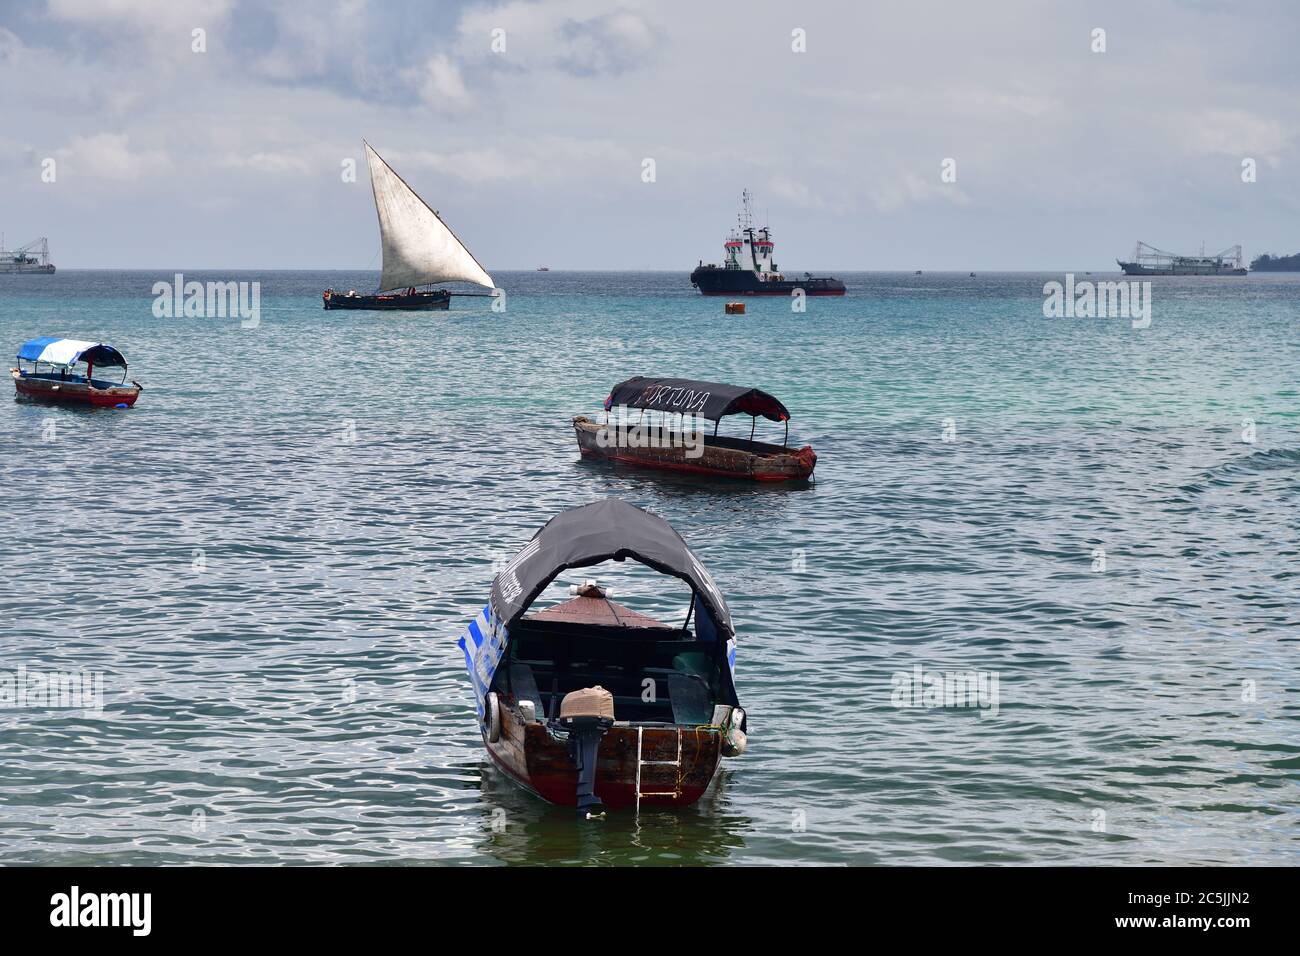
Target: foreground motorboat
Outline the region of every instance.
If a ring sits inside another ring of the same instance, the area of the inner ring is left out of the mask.
[[[549,521],[494,579],[488,603],[459,639],[472,682],[483,741],[493,762],[524,788],[553,803],[576,807],[581,817],[595,817],[610,809],[689,805],[701,797],[713,779],[722,756],[737,756],[745,750],[747,715],[739,706],[733,678],[736,641],[729,610],[714,581],[679,535],[663,519],[618,500],[609,499],[561,513]],[[616,603],[593,581],[576,587],[572,599],[542,610],[530,610],[543,591],[563,571],[630,558],[686,583],[693,594],[681,625],[669,625]]]
[[[134,405],[142,389],[138,381],[126,386],[127,363],[121,352],[111,345],[78,340],[47,337],[30,340],[22,345],[17,355],[18,367],[10,369],[18,395],[45,401],[85,404],[98,407],[128,408]],[[95,368],[121,368],[123,377],[117,383],[93,377]]]
[[[809,445],[796,449],[788,447],[790,412],[772,395],[754,388],[684,379],[635,377],[615,386],[604,403],[606,415],[603,423],[580,416],[572,419],[581,455],[647,468],[758,481],[807,481],[816,467],[817,455]],[[721,418],[737,414],[751,415],[751,433],[749,439],[718,435]],[[753,440],[758,417],[786,424],[782,446]],[[707,434],[698,426],[705,421],[714,423],[713,434]],[[634,421],[628,415],[628,410],[640,412]]]

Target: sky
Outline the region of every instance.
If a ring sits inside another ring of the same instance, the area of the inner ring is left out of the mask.
[[[723,2],[563,0],[453,3],[372,0],[0,0],[0,226],[9,248],[45,235],[61,268],[378,269],[378,230],[360,143],[364,137],[442,215],[488,269],[688,269],[717,260],[746,186],[776,242],[776,260],[786,271],[1106,269],[1141,240],[1181,253],[1243,244],[1247,256],[1300,251],[1300,3],[1197,0],[941,2]],[[358,165],[356,182],[344,181],[347,160]]]

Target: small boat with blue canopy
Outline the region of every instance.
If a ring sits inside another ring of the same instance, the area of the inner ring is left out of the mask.
[[[126,384],[127,362],[119,350],[109,344],[63,338],[46,337],[30,340],[21,346],[17,355],[18,367],[11,369],[17,394],[40,400],[88,404],[93,406],[129,408],[134,405],[143,387],[136,381]],[[121,369],[121,377],[117,382],[95,377],[96,369]]]
[[[665,520],[621,501],[610,499],[565,511],[550,520],[495,576],[487,604],[459,640],[473,687],[482,738],[494,763],[524,788],[553,803],[576,807],[580,817],[598,817],[608,809],[683,806],[698,801],[711,783],[723,756],[739,756],[746,747],[747,716],[739,705],[734,680],[736,637],[726,602],[712,578],[681,537]],[[673,626],[615,603],[594,580],[573,587],[571,599],[536,612],[531,606],[563,571],[630,559],[689,585],[691,596],[683,622]]]

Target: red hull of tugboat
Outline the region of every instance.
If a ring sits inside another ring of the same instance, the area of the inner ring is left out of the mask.
[[[512,712],[503,706],[501,734],[496,742],[483,741],[494,763],[524,788],[553,804],[576,806],[577,770],[566,743],[554,739],[540,722],[525,724]],[[713,780],[721,758],[721,736],[717,730],[681,728],[681,766],[654,764],[641,767],[642,806],[687,806],[699,800]],[[636,806],[637,780],[637,727],[612,727],[599,744],[594,793],[612,811]],[[642,730],[643,756],[645,760],[673,761],[677,759],[678,729],[655,727]]]
[[[766,290],[756,291],[724,290],[718,291],[709,291],[700,289],[702,296],[726,297],[759,296],[777,296],[787,298],[791,297],[790,289],[770,291]],[[844,296],[846,292],[845,288],[836,290],[820,291],[805,290],[806,297]]]
[[[44,401],[87,405],[95,407],[133,407],[141,391],[139,386],[120,386],[105,388],[91,388],[82,383],[66,382],[54,382],[42,379],[33,379],[13,373],[17,394]]]

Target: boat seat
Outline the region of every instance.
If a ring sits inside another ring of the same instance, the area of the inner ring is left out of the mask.
[[[517,701],[528,700],[534,702],[538,717],[544,717],[547,712],[537,685],[533,671],[529,664],[516,662],[510,665],[508,676],[510,689]]]
[[[709,689],[707,683],[697,675],[677,672],[666,675],[674,723],[686,725],[699,725],[711,723],[713,707],[710,701]]]
[[[631,720],[638,723],[661,722],[665,724],[700,725],[710,723],[713,709],[708,681],[700,675],[673,668],[655,667],[628,669],[618,666],[601,666],[585,667],[576,672],[546,661],[516,661],[508,665],[506,685],[518,700],[533,700],[539,716],[558,717],[559,703],[565,694],[580,687],[600,685],[611,692],[616,720]],[[655,679],[656,701],[642,700],[643,680],[647,677]],[[544,694],[539,685],[548,688]]]

